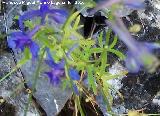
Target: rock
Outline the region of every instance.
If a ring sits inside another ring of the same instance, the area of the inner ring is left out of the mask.
[[[36,91],[33,95],[33,97],[35,97],[37,104],[39,104],[47,114],[47,116],[51,116],[56,115],[56,113],[60,111],[68,99],[69,98],[70,98],[72,94],[70,90],[62,91],[63,90],[59,87],[53,87],[49,82],[49,81],[42,72],[41,74],[42,74],[39,78],[36,87]],[[22,80],[21,76],[17,75],[17,73],[14,74],[16,75],[12,75],[0,84],[0,96],[3,96],[8,102],[13,104],[13,105],[18,107],[16,110],[18,116],[24,114],[23,110],[24,110],[27,103],[28,95],[23,92],[21,92],[17,93],[16,99],[10,97],[10,95],[21,82]],[[22,9],[22,5],[15,5],[7,4],[6,8],[5,19],[5,25],[1,25],[5,28],[6,28],[9,33],[15,31],[20,28],[17,28],[17,23],[14,22],[17,21],[12,19],[17,15],[23,14]],[[32,83],[34,79],[34,75],[37,64],[37,62],[33,62],[29,61],[28,63],[21,67],[21,70],[25,80],[28,81],[27,84],[31,88],[33,83]],[[13,67],[10,63],[11,62],[13,63],[14,61],[11,54],[9,53],[5,53],[10,56],[5,56],[5,54],[2,54],[1,53],[3,60],[0,60],[1,64],[3,68],[1,66],[1,73],[0,71],[1,76],[10,72]],[[31,106],[28,111],[28,115],[34,115],[32,116],[39,115],[39,114],[35,107]],[[22,57],[24,55],[18,51],[14,51],[15,59],[15,60],[19,61]],[[30,5],[26,8],[29,10],[33,9],[37,9],[38,5]],[[24,87],[20,87],[20,91],[22,89],[23,91]],[[21,1],[17,0],[15,0],[19,2]],[[5,68],[10,68],[11,69],[7,69]],[[5,60],[4,62],[2,61]]]
[[[128,73],[125,78],[114,79],[110,81],[114,83],[116,90],[118,90],[122,95],[124,99],[124,102],[119,95],[113,96],[114,97],[113,104],[113,112],[116,113],[120,114],[127,113],[128,110],[133,110],[133,109],[137,110],[145,108],[143,109],[144,113],[155,113],[153,114],[159,113],[160,109],[160,107],[152,103],[152,100],[156,94],[160,91],[159,83],[160,83],[159,79],[160,75],[160,71],[159,69],[154,73],[150,74],[143,70],[136,74],[132,73]],[[159,0],[151,1],[153,0],[150,0],[146,1],[147,5],[147,9],[143,10],[134,11],[125,17],[122,18],[125,24],[128,28],[134,24],[138,24],[142,25],[142,29],[137,33],[132,33],[133,37],[137,40],[142,42],[145,41],[150,42],[154,42],[159,41],[160,37],[159,22],[158,18],[159,16],[158,7],[159,9]],[[119,50],[125,54],[127,50],[126,46],[120,41],[119,41],[115,48]],[[120,63],[124,67],[125,67],[124,62],[119,60],[114,57],[116,56],[111,55],[110,58],[112,63],[111,68],[113,67],[116,62]],[[99,103],[102,109],[103,113],[107,115],[106,109],[105,109],[103,101],[99,97]],[[160,54],[159,49],[154,51],[154,54],[159,58],[160,58]],[[154,103],[156,102],[158,104],[159,97],[158,96],[155,100],[154,98]]]
[[[24,110],[28,101],[28,95],[25,91],[25,89],[23,85],[22,76],[17,70],[16,72],[11,75],[6,79],[4,81],[0,82],[0,96],[3,97],[4,101],[5,99],[7,103],[11,104],[15,107],[16,111],[15,111],[17,116],[23,116],[24,112]],[[12,70],[15,66],[12,54],[8,53],[2,53],[0,57],[0,77],[2,77],[4,76]],[[35,106],[33,104],[29,106],[29,108],[28,112],[34,116],[39,115],[39,114]],[[0,116],[2,114],[3,112],[0,112]]]

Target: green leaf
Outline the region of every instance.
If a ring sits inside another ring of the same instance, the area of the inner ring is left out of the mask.
[[[53,47],[52,43],[53,42],[49,40],[46,36],[41,34],[42,35],[38,37],[38,40],[44,45],[49,48],[52,48]]]
[[[17,15],[13,18],[17,20],[19,19],[19,16]]]
[[[93,88],[92,89],[95,95],[96,93],[97,95],[97,90],[95,78],[93,72],[94,67],[92,66],[88,66],[87,68],[88,76],[87,80],[88,79],[89,88]]]
[[[0,77],[0,83],[3,81],[13,73],[19,68],[26,63],[27,63],[28,60],[26,58],[22,58],[24,59],[21,59],[15,67],[7,74],[3,77]]]
[[[87,45],[89,47],[95,44],[95,41],[90,39],[84,40],[86,39],[82,39],[78,42],[80,42],[81,47],[84,46],[86,47]]]
[[[110,92],[111,85],[106,82],[103,82],[103,90],[106,97],[107,99],[108,97],[108,102],[110,106],[112,106],[113,100],[113,98]]]
[[[114,39],[112,43],[109,47],[111,49],[112,48],[117,44],[118,38],[117,36],[114,36]]]
[[[125,59],[125,55],[121,52],[117,50],[113,49],[110,49],[107,51],[111,52],[116,55],[122,60],[124,60]]]
[[[26,20],[28,21],[24,21],[24,25],[27,27],[29,27],[29,29],[33,29],[35,25],[34,25],[32,21]]]
[[[103,48],[103,32],[101,32],[99,37],[98,38],[98,42],[100,47]]]
[[[113,79],[124,76],[129,72],[125,71],[123,72],[122,72],[118,74],[112,75],[114,74],[106,74],[101,76],[101,77],[104,83],[105,82],[109,80]]]
[[[80,14],[76,19],[74,25],[73,24],[73,29],[76,30],[77,29],[80,22]]]
[[[101,55],[101,69],[100,70],[101,74],[105,73],[107,61],[107,51],[103,51]]]
[[[84,37],[76,31],[74,30],[73,29],[71,33],[75,36],[78,38],[76,39],[84,39]]]
[[[71,87],[71,86],[68,79],[67,78],[63,80],[62,81],[62,90],[64,91],[67,87]]]
[[[89,53],[100,53],[104,51],[103,48],[91,48],[89,51]]]
[[[25,59],[27,60],[31,59],[31,54],[29,48],[25,48],[24,53]]]
[[[70,26],[72,22],[72,20],[73,22],[78,15],[79,15],[79,11],[78,11],[74,13],[67,19],[67,20],[64,25],[63,28],[64,31],[67,30],[68,26],[69,28]],[[68,32],[69,32],[69,31],[68,30]]]
[[[106,45],[108,46],[109,45],[109,41],[112,30],[110,29],[109,28],[106,34]]]

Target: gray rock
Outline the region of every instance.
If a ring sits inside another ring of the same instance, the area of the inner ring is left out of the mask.
[[[33,95],[36,99],[39,105],[44,109],[47,114],[47,116],[51,116],[56,115],[56,113],[60,111],[68,99],[69,98],[70,98],[72,94],[70,90],[62,91],[63,90],[59,87],[53,87],[50,83],[48,79],[44,75],[42,71],[41,74],[36,85],[36,91]],[[16,106],[17,106],[17,116],[21,116],[23,114],[25,107],[27,103],[27,99],[28,95],[27,95],[23,92],[19,92],[15,98],[10,97],[10,95],[21,82],[22,80],[21,75],[20,77],[17,73],[19,72],[16,72],[16,73],[12,75],[7,79],[1,83],[0,84],[0,95],[7,99],[7,101],[11,103]],[[23,5],[15,5],[7,4],[7,11],[4,16],[5,20],[3,25],[0,25],[5,28],[5,30],[9,32],[13,32],[17,30],[11,30],[10,31],[9,26],[10,28],[13,22],[13,18],[17,15],[23,14],[22,10],[21,12],[21,6]],[[28,61],[25,65],[21,67],[21,69],[28,86],[31,87],[33,83],[35,70],[37,65],[37,62]],[[5,54],[0,54],[2,55],[2,59],[0,61],[0,65],[2,65],[0,69],[0,72],[1,76],[9,72],[13,69],[13,65],[11,65],[11,61],[13,64],[13,59],[11,54],[7,53]],[[40,115],[37,111],[35,107],[31,106],[29,108],[28,115],[34,116],[39,115]],[[23,56],[22,53],[18,51],[14,51],[15,57],[18,62]],[[29,5],[28,8],[29,10],[33,9],[37,9],[38,5]],[[21,89],[25,88],[23,86],[19,88]],[[42,68],[43,70],[45,65],[44,64]],[[19,2],[21,0],[15,0]]]
[[[28,94],[26,93],[23,85],[22,76],[17,70],[16,72],[12,74],[6,79],[0,83],[0,96],[4,98],[6,101],[6,102],[10,103],[14,105],[16,109],[16,115],[19,116],[23,116],[24,114],[24,110],[28,101]],[[4,76],[14,68],[15,66],[12,54],[8,53],[2,53],[0,57],[0,77],[2,77]],[[30,115],[31,116],[39,116],[39,114],[36,108],[32,103],[29,107],[28,112]]]

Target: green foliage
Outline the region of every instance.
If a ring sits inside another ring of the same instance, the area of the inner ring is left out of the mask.
[[[111,95],[110,90],[112,87],[108,84],[108,80],[117,78],[127,73],[125,72],[121,74],[113,75],[111,74],[107,71],[109,67],[108,56],[110,53],[114,54],[121,59],[124,59],[125,57],[122,53],[114,48],[118,41],[118,40],[117,36],[114,36],[111,44],[110,45],[111,38],[111,34],[112,30],[106,30],[106,37],[104,37],[104,32],[100,32],[99,37],[98,36],[97,41],[91,38],[93,37],[86,39],[79,33],[79,28],[80,30],[83,26],[84,25],[80,25],[80,18],[79,11],[76,12],[71,14],[68,18],[63,26],[59,26],[60,30],[57,30],[53,27],[49,25],[43,25],[38,32],[34,35],[32,39],[37,42],[40,46],[40,53],[38,54],[42,54],[45,48],[49,48],[55,62],[59,62],[62,59],[64,59],[66,63],[65,66],[66,79],[62,80],[62,86],[63,90],[69,87],[73,90],[73,84],[80,85],[83,83],[83,76],[87,76],[88,85],[84,85],[86,86],[88,91],[92,91],[93,95],[102,94],[103,97],[106,105],[107,105],[107,111],[111,112],[111,110],[110,106],[112,103],[113,99]],[[80,78],[82,78],[82,82],[78,82],[71,80],[68,74],[68,70],[71,66],[76,68],[78,71],[87,72]],[[29,48],[25,48],[24,53],[24,57],[17,65],[13,70],[4,77],[0,79],[0,83],[18,68],[25,64],[27,61],[31,59],[31,54]],[[33,21],[25,21],[25,26],[29,28],[30,29],[34,29],[35,25],[39,24],[39,19],[37,19],[35,24]],[[69,57],[66,55],[75,44],[79,46],[73,50],[69,55]],[[34,82],[36,83],[37,79],[39,75],[40,67],[38,67],[35,76],[34,76],[36,80]],[[76,98],[76,104],[79,109],[80,107],[79,98]],[[42,64],[42,59],[44,60],[45,57],[44,54],[40,61]],[[82,108],[80,111],[82,115],[83,113]]]
[[[96,96],[97,93],[96,81],[94,76],[94,72],[93,68],[94,70],[93,66],[88,66],[87,68],[88,74],[88,78],[87,76],[88,80],[88,88],[91,88]]]

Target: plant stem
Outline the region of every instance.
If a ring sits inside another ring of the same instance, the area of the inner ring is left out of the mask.
[[[37,81],[39,76],[40,70],[40,68],[42,64],[43,58],[45,53],[45,49],[42,53],[38,62],[38,65],[34,76],[34,80],[32,88],[32,91],[33,92],[29,93],[28,102],[25,109],[24,116],[27,116],[27,112],[29,107],[30,101],[31,103],[33,93],[35,92]]]

